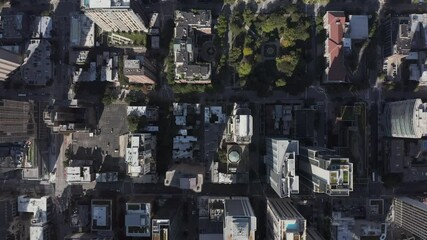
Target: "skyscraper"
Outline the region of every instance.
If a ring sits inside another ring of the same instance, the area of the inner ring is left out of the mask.
[[[0,99],[0,143],[8,143],[19,142],[23,141],[28,140],[29,137],[34,135],[35,131],[34,117],[33,113],[34,107],[32,102],[16,101],[12,100]]]
[[[266,138],[266,156],[264,156],[264,161],[266,165],[267,171],[267,181],[275,192],[282,198],[286,197],[290,197],[291,193],[295,194],[299,193],[299,176],[296,176],[295,170],[296,162],[296,157],[299,153],[299,142],[295,140],[291,140],[275,138]]]
[[[299,164],[300,175],[307,180],[309,184],[313,187],[313,191],[317,193],[325,193],[331,196],[348,196],[353,189],[353,164],[349,162],[349,158],[344,158],[340,156],[334,151],[329,149],[317,147],[300,147]]]
[[[274,240],[296,240],[294,239],[302,240],[306,240],[306,221],[302,215],[295,208],[290,201],[283,199],[267,199],[267,239]]]
[[[86,16],[87,16],[104,31],[114,32],[123,31],[129,32],[132,31],[142,31],[146,32],[148,31],[141,17],[136,13],[132,9],[131,0],[81,0],[81,8]]]
[[[0,48],[0,81],[4,81],[14,73],[16,69],[20,67],[23,61],[22,57],[12,52]]]
[[[256,222],[256,217],[252,209],[249,199],[245,197],[242,198],[238,198],[228,199],[225,201],[224,218],[224,222],[223,239],[226,240],[230,239],[249,240],[255,240]]]
[[[386,136],[392,137],[403,138],[408,138],[419,139],[427,134],[427,103],[423,103],[421,99],[410,99],[412,100],[407,100],[388,103],[386,104],[384,112],[384,120],[385,124],[384,128]]]
[[[427,204],[407,197],[396,197],[393,201],[393,222],[400,227],[421,239],[427,239]]]

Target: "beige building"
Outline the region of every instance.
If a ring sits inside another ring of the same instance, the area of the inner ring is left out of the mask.
[[[113,32],[123,31],[127,32],[142,31],[146,32],[148,31],[141,17],[131,9],[131,0],[81,0],[81,8],[86,16],[88,17],[104,31]]]
[[[23,60],[21,56],[9,51],[0,48],[0,81],[4,81],[5,80],[14,73],[15,70],[21,66]]]

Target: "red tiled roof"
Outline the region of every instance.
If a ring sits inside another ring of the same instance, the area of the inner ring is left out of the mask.
[[[345,24],[345,17],[344,12],[333,11],[335,12],[327,12],[327,17],[329,28],[329,38],[326,43],[328,45],[329,67],[327,77],[327,81],[341,81],[345,80],[346,72],[344,64],[344,60],[342,50],[342,41],[344,32]]]

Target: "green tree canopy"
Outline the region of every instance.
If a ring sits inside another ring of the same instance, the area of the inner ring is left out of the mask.
[[[298,59],[297,54],[293,52],[293,53],[279,57],[276,58],[276,65],[278,70],[284,73],[288,77],[292,76],[293,73],[298,63]]]
[[[251,72],[252,68],[252,66],[249,62],[245,61],[242,61],[239,66],[238,69],[238,73],[240,77],[244,77],[248,76]]]
[[[234,48],[234,47],[230,50],[229,57],[229,63],[233,65],[237,63],[240,59],[242,54],[242,50],[239,48]]]
[[[286,20],[283,15],[281,15],[276,13],[268,16],[268,17],[265,21],[261,23],[261,30],[266,33],[267,33],[271,32],[280,27],[283,26]]]
[[[228,22],[226,17],[224,15],[220,15],[217,20],[216,30],[217,30],[218,35],[223,36],[227,33]]]
[[[284,79],[280,78],[282,79],[277,79],[275,84],[276,84],[277,87],[283,87],[287,85],[287,83]]]
[[[245,56],[249,56],[253,54],[253,50],[251,48],[247,47],[246,46],[243,50],[243,55]]]
[[[144,128],[147,124],[147,120],[145,116],[142,116],[140,117],[133,114],[132,114],[127,117],[128,123],[128,125],[129,131],[134,132],[135,132]]]

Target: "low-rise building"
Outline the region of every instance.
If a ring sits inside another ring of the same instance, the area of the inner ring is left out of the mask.
[[[201,126],[201,109],[200,104],[177,103],[173,103],[174,124],[178,129],[178,133],[174,136],[173,141],[173,147],[172,158],[176,163],[184,161],[191,161],[200,157],[197,153],[199,153],[200,145],[199,140],[198,142],[199,136],[197,133]]]
[[[362,219],[356,219],[350,216],[346,216],[343,212],[332,212],[331,225],[331,239],[336,240],[353,238],[362,239],[387,239],[387,223],[374,222]]]
[[[100,199],[92,199],[91,202],[91,228],[92,232],[107,231],[112,231],[112,223],[113,225],[112,218],[113,220],[112,200]]]
[[[118,172],[103,172],[101,173],[96,173],[96,178],[95,176],[96,182],[117,182],[118,180]]]
[[[175,73],[175,82],[180,83],[208,84],[212,81],[210,80],[211,70],[211,64],[202,59],[207,57],[203,54],[208,54],[208,50],[202,52],[204,43],[208,44],[207,41],[202,41],[202,37],[206,38],[211,36],[211,29],[212,19],[210,10],[194,10],[186,12],[177,10],[175,13],[175,24],[173,49],[174,53]]]
[[[150,62],[145,56],[139,56],[134,59],[125,59],[124,62],[123,72],[124,76],[129,79],[129,83],[134,84],[145,84],[152,85],[156,84],[157,80],[157,72],[156,68],[153,63]]]
[[[154,203],[153,199],[134,199],[126,202],[126,213],[125,217],[126,235],[128,237],[151,237],[151,220],[153,215],[152,208]]]
[[[95,180],[95,175],[93,172],[91,167],[87,166],[83,167],[66,167],[65,171],[66,175],[66,180],[69,184],[76,183],[87,183],[91,182]]]
[[[98,68],[100,71],[100,81],[117,82],[118,82],[119,78],[118,70],[119,72],[118,65],[119,57],[117,53],[113,52],[103,52],[103,54],[97,56],[97,62]]]
[[[328,36],[325,43],[325,50],[326,66],[324,83],[335,83],[346,82],[346,68],[344,62],[344,42],[343,40],[344,36],[346,19],[343,11],[327,11],[323,18],[324,28],[326,31],[326,36]]]

